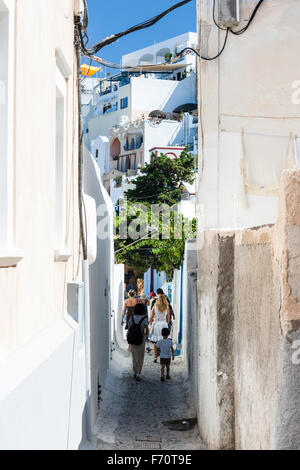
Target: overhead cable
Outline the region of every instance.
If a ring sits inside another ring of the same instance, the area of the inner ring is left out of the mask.
[[[186,52],[190,51],[194,53],[203,60],[210,61],[217,59],[223,52],[226,46],[229,34],[229,28],[227,28],[226,33],[225,40],[223,45],[221,49],[218,53],[218,54],[212,57],[205,57],[199,54],[199,52],[195,49],[191,47],[184,48],[179,54],[179,56],[181,56]]]
[[[259,1],[254,10],[246,26],[243,28],[237,31],[232,31],[234,30],[230,29],[231,33],[235,35],[241,35],[245,33],[251,24],[255,17],[258,11],[264,0],[259,0]]]
[[[103,59],[94,55],[104,47],[114,42],[119,38],[138,30],[150,27],[156,23],[170,12],[188,3],[193,0],[185,0],[178,3],[172,7],[151,19],[135,26],[125,31],[109,37],[98,43],[89,49],[86,49],[86,45],[88,41],[87,31],[88,21],[88,13],[86,0],[84,0],[85,10],[83,21],[83,35],[81,31],[81,41],[83,53],[96,62],[106,67],[114,69],[128,71],[133,70],[143,70],[146,66],[123,66]],[[192,52],[194,53],[203,60],[212,61],[221,56],[227,44],[229,33],[230,32],[235,35],[241,35],[245,33],[253,21],[260,7],[264,0],[259,0],[246,26],[243,28],[237,31],[232,30],[232,28],[224,28],[220,27],[216,20],[216,0],[213,0],[213,20],[218,29],[226,32],[224,43],[220,51],[214,57],[204,57],[200,55],[198,51],[191,47],[185,48],[174,58],[159,65],[169,65],[175,62],[187,52]],[[158,66],[156,64],[148,64],[147,69]],[[83,36],[87,39],[84,41]]]
[[[91,54],[95,54],[101,50],[102,48],[115,42],[120,38],[132,33],[133,32],[145,29],[150,27],[154,25],[167,15],[173,11],[191,2],[193,0],[183,0],[166,10],[152,18],[148,20],[138,24],[126,30],[116,34],[114,34],[104,39],[85,51]]]

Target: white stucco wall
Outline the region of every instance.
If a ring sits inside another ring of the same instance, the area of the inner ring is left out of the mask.
[[[189,32],[183,34],[152,45],[142,49],[140,49],[122,56],[122,62],[123,66],[128,65],[138,65],[142,57],[146,55],[153,55],[153,63],[160,63],[162,62],[161,58],[157,59],[157,53],[162,50],[167,49],[175,56],[178,51],[176,51],[176,47],[180,50],[189,45],[194,47],[197,43],[197,33]]]
[[[77,450],[82,440],[82,423],[84,419],[84,413],[86,397],[85,392],[85,355],[78,324],[67,316],[40,334],[30,343],[17,351],[4,363],[0,367],[1,379],[0,394],[0,449],[8,450]]]
[[[100,175],[103,175],[102,176],[109,171],[109,139],[105,136],[99,136],[99,137],[92,141],[91,144],[91,152],[94,158],[95,158],[100,170]],[[98,153],[98,158],[97,156]]]
[[[9,83],[15,103],[12,109],[12,119],[9,123],[9,132],[13,137],[10,157],[13,179],[8,183],[13,197],[12,214],[12,238],[10,247],[22,251],[21,261],[14,267],[0,269],[0,335],[1,405],[0,447],[4,449],[77,449],[82,439],[82,425],[85,403],[85,359],[83,346],[79,339],[78,324],[68,317],[67,283],[82,281],[80,265],[77,195],[78,184],[77,167],[77,124],[76,72],[74,50],[74,0],[54,0],[50,1],[28,0],[15,2],[17,23],[11,31],[14,37],[15,47],[10,52],[10,58],[15,67],[15,72]],[[66,82],[66,106],[64,176],[65,200],[65,246],[57,246],[56,241],[56,124],[56,80],[57,66],[63,56]],[[67,261],[55,261],[55,251],[64,247]],[[0,258],[6,247],[0,241]]]
[[[290,135],[298,134],[300,114],[299,104],[292,103],[293,84],[298,77],[299,47],[300,33],[298,23],[300,4],[299,0],[273,1],[263,2],[250,28],[241,36],[230,36],[226,49],[219,60],[208,62],[202,60],[199,81],[202,85],[202,117],[204,137],[204,168],[199,187],[199,201],[204,207],[205,228],[241,228],[276,222],[277,215],[277,193],[264,193],[260,186],[270,187],[269,183],[275,172],[278,185],[280,173],[286,166],[290,167],[295,159],[291,148],[287,163],[286,158]],[[223,41],[224,32],[220,31],[213,25],[212,14],[212,1],[201,0],[203,25],[202,32],[203,39],[202,48],[204,55],[213,56]],[[241,158],[244,153],[246,158],[247,180],[260,180],[258,191],[247,189],[247,205],[244,204],[243,183],[241,175]],[[241,0],[241,28],[246,23],[257,3],[255,0],[246,1]],[[242,147],[242,130],[244,130],[244,151]],[[201,98],[199,88],[199,103]]]
[[[124,265],[115,265],[114,268],[113,301],[114,326],[114,330],[115,336],[114,335],[115,348],[117,349],[121,348],[126,350],[128,347],[128,343],[124,339],[124,329],[121,324],[123,307],[124,305]]]
[[[100,136],[104,136],[109,137],[111,128],[116,125],[120,125],[125,116],[129,122],[132,121],[132,114],[131,91],[131,85],[127,85],[120,88],[116,92],[100,97],[102,107],[105,103],[110,101],[111,95],[116,96],[110,102],[114,102],[118,101],[118,110],[110,112],[97,116],[96,104],[95,102],[90,113],[85,118],[84,128],[89,130],[88,134],[85,134],[85,143],[90,150],[92,141],[96,139]],[[128,107],[124,109],[120,109],[120,99],[128,97]]]
[[[84,158],[84,192],[94,199],[96,203],[98,220],[97,241],[97,258],[94,264],[90,266],[90,303],[91,345],[91,382],[92,386],[91,397],[91,404],[92,426],[95,425],[98,406],[98,386],[104,387],[111,355],[111,348],[113,332],[111,314],[114,301],[113,297],[114,293],[113,279],[114,259],[113,219],[114,207],[102,183],[99,168],[91,155],[85,147]]]
[[[152,111],[157,109],[166,112],[173,112],[175,108],[186,103],[196,103],[196,77],[194,73],[192,75],[181,81],[165,80],[141,77],[131,77],[132,95],[132,105],[133,119],[141,118],[143,114],[148,114]]]

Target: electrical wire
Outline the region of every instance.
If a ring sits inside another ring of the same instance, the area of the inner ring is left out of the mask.
[[[185,0],[178,3],[172,7],[151,19],[132,27],[127,30],[109,37],[97,43],[91,49],[86,49],[86,45],[88,41],[87,31],[88,23],[88,13],[86,0],[84,0],[85,9],[82,27],[80,31],[80,36],[83,55],[87,56],[92,60],[108,68],[125,71],[135,70],[135,71],[157,67],[157,64],[152,64],[145,66],[125,66],[111,62],[95,56],[96,53],[104,47],[114,42],[120,38],[133,32],[150,27],[155,24],[172,11],[192,1],[193,0]],[[229,33],[230,32],[235,35],[241,35],[246,32],[253,21],[258,11],[264,0],[259,0],[246,26],[240,30],[236,31],[232,30],[232,28],[223,28],[218,25],[216,18],[216,0],[213,0],[213,20],[218,29],[226,32],[224,43],[220,51],[214,57],[203,57],[198,51],[191,47],[185,48],[171,60],[158,65],[169,65],[175,63],[184,53],[189,51],[194,53],[203,60],[210,61],[216,60],[224,51],[227,44]],[[83,40],[85,36],[86,41]]]
[[[101,50],[102,48],[115,42],[120,38],[132,33],[133,32],[148,28],[154,25],[167,15],[173,11],[191,2],[193,0],[183,0],[166,10],[152,18],[148,20],[138,24],[126,30],[116,34],[110,36],[97,43],[86,51],[91,54],[95,54]]]
[[[218,53],[218,54],[212,57],[205,57],[200,54],[199,53],[198,51],[191,47],[184,48],[180,53],[179,55],[181,55],[187,51],[191,51],[193,52],[199,57],[203,60],[208,61],[212,61],[220,57],[224,50],[226,46],[228,39],[230,28],[227,28],[224,43],[221,49]]]
[[[145,196],[141,197],[137,196],[133,196],[132,198],[128,197],[126,198],[132,201],[137,200],[144,200],[149,199],[160,196],[164,196],[172,193],[176,190],[180,188],[178,187],[171,190],[165,191],[162,193],[154,193],[149,196]],[[178,205],[180,202],[179,200]]]
[[[122,248],[117,251],[115,251],[115,255],[116,254],[142,241],[147,239],[151,240],[151,238],[149,238],[149,232],[145,237],[141,238],[140,238],[134,242]],[[159,231],[160,230],[156,229],[152,231],[151,234],[152,235]]]
[[[232,31],[234,30],[230,29],[231,33],[235,35],[241,35],[245,33],[253,21],[260,7],[264,1],[265,0],[259,0],[259,1],[254,10],[246,26],[243,28],[237,31]]]

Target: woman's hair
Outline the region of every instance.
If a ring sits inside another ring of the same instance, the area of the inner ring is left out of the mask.
[[[157,301],[156,300],[155,306],[161,313],[167,311],[169,308],[169,303],[168,303],[166,295],[159,295]]]
[[[157,290],[157,295],[164,295],[164,291],[160,288],[158,289]]]
[[[130,290],[129,292],[129,296],[131,297],[135,297],[136,294],[134,290]]]
[[[141,316],[145,316],[145,309],[144,305],[139,303],[140,304],[137,304],[134,308],[134,315]]]

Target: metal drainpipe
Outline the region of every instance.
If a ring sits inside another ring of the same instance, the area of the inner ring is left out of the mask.
[[[89,442],[92,440],[91,419],[91,360],[90,337],[90,304],[89,281],[89,267],[87,251],[86,232],[83,202],[83,175],[84,171],[83,158],[83,136],[82,113],[81,86],[81,46],[79,34],[79,25],[81,21],[80,17],[76,17],[75,21],[76,33],[76,37],[75,41],[77,60],[77,76],[78,98],[78,140],[79,144],[78,175],[78,200],[79,208],[80,234],[82,243],[83,257],[82,268],[84,287],[84,325],[85,347],[86,390],[86,436]]]

